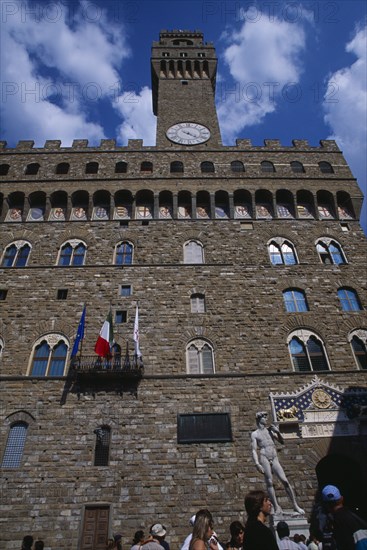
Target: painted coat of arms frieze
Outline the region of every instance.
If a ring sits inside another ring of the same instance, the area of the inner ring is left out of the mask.
[[[279,394],[271,393],[270,396],[273,418],[279,425],[285,438],[299,437],[304,438],[346,436],[359,435],[361,430],[365,431],[367,423],[367,388],[348,388],[344,389],[324,381],[315,376],[310,383],[293,392]]]

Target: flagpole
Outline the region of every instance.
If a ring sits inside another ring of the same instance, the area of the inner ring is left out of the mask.
[[[84,321],[84,331],[83,338],[82,338],[80,343],[79,360],[79,367],[80,365],[81,360],[82,356],[82,353],[83,343],[85,332],[85,319]],[[86,307],[86,303],[84,303],[83,306],[83,312]]]
[[[141,363],[141,357],[142,355],[140,349],[139,321],[139,301],[137,301],[136,304],[136,311],[134,325],[133,340],[134,338],[135,350],[134,357],[135,361],[135,365],[137,368],[138,364],[138,358],[140,363]]]
[[[86,305],[84,304],[82,312],[78,326],[76,335],[71,353],[71,360],[74,364],[78,363],[80,368],[80,360],[81,356],[80,355],[79,346],[82,347],[82,343],[84,338],[84,333],[86,313]]]

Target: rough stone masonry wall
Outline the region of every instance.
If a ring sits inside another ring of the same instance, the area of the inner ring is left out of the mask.
[[[26,445],[21,469],[3,471],[2,490],[4,549],[17,548],[24,533],[30,532],[45,539],[47,547],[55,549],[77,548],[84,507],[95,502],[111,505],[110,532],[123,532],[125,546],[138,528],[147,529],[154,521],[162,522],[168,529],[168,538],[172,548],[178,548],[189,531],[188,520],[199,508],[208,507],[215,517],[215,528],[223,542],[227,540],[230,521],[243,519],[243,498],[247,491],[264,486],[263,479],[254,466],[250,451],[249,433],[254,427],[254,413],[260,409],[269,409],[269,392],[293,391],[310,382],[311,375],[287,375],[263,377],[259,375],[240,378],[147,378],[140,383],[137,397],[128,394],[118,395],[115,391],[81,395],[69,394],[65,405],[59,405],[64,385],[62,381],[9,380],[3,401],[2,416],[19,409],[26,411],[34,417]],[[299,440],[288,440],[278,455],[301,503],[309,517],[317,486],[314,467],[328,451],[331,439]],[[189,412],[230,412],[233,435],[233,443],[177,444],[176,433],[177,414]],[[111,452],[109,467],[93,467],[94,437],[93,430],[102,424],[111,426]],[[362,462],[367,449],[357,438],[349,438],[346,449],[344,437],[335,442],[333,449]],[[321,375],[322,380],[335,382],[341,387],[349,387],[362,381],[358,373],[343,375]],[[289,504],[280,485],[275,483],[282,507],[289,508]],[[2,440],[5,436],[6,427],[1,423]]]
[[[253,229],[246,229],[240,220],[174,221],[152,220],[147,226],[134,219],[124,228],[117,222],[1,223],[0,255],[12,240],[28,239],[33,248],[26,268],[1,269],[1,288],[8,290],[6,301],[0,301],[0,335],[5,343],[0,365],[2,380],[0,431],[3,448],[11,420],[26,418],[30,425],[21,469],[2,470],[2,536],[6,550],[19,548],[22,537],[28,531],[43,538],[51,549],[77,548],[85,505],[102,502],[111,505],[110,532],[122,531],[126,545],[137,528],[148,528],[156,519],[167,525],[172,549],[177,548],[189,530],[188,519],[199,508],[206,505],[216,517],[216,530],[225,542],[231,520],[242,519],[244,493],[264,482],[254,467],[249,450],[249,431],[253,429],[256,410],[269,408],[270,392],[295,391],[312,380],[314,373],[294,374],[285,340],[291,331],[304,326],[320,335],[325,344],[331,369],[319,377],[342,388],[366,387],[366,372],[357,369],[347,337],[352,329],[367,328],[366,267],[366,240],[356,220],[348,221],[349,231],[344,232],[338,220],[279,220],[253,220]],[[347,191],[360,201],[361,195],[346,163],[335,144],[325,141],[319,149],[300,141],[288,149],[271,140],[261,149],[242,140],[237,147],[214,151],[155,151],[136,142],[123,149],[106,140],[99,148],[88,148],[85,141],[78,141],[73,148],[60,148],[56,141],[38,151],[24,143],[14,150],[2,150],[0,163],[10,162],[10,174],[1,177],[4,200],[13,191],[22,191],[28,196],[32,191],[87,190],[91,196],[96,190],[143,189],[197,192],[203,190],[270,189]],[[50,331],[63,333],[72,344],[84,302],[88,304],[84,353],[92,353],[96,337],[109,308],[127,310],[128,322],[116,328],[116,340],[123,346],[128,338],[131,344],[136,300],[140,306],[140,332],[146,373],[135,396],[125,392],[68,393],[64,406],[60,404],[66,380],[35,379],[27,376],[32,349],[37,338]],[[315,468],[320,459],[328,454],[330,447],[356,460],[362,467],[366,449],[366,438],[315,439],[288,439],[280,458],[301,502],[309,514],[317,486]],[[177,445],[177,413],[227,412],[231,413],[233,443]],[[205,337],[214,345],[215,375],[209,378],[186,377],[185,345],[196,335]],[[293,266],[271,266],[266,244],[275,235],[290,239],[295,246],[300,263]],[[80,238],[87,243],[86,265],[78,268],[56,266],[59,248],[69,238]],[[348,261],[347,265],[322,265],[315,250],[315,239],[324,236],[335,238],[342,246]],[[93,467],[94,429],[102,424],[111,426],[111,459],[108,467]],[[288,287],[304,288],[311,311],[295,314],[285,312],[281,292]],[[341,285],[357,289],[364,311],[342,313],[336,292]],[[204,244],[205,265],[183,266],[183,243],[193,237]],[[134,264],[123,268],[113,265],[114,245],[127,238],[134,244]],[[190,295],[196,292],[205,293],[206,313],[191,314]],[[218,173],[204,178],[197,169],[203,160],[214,160]],[[258,171],[261,159],[276,162],[277,174],[265,176]],[[247,172],[241,177],[228,174],[231,160],[243,160]],[[185,176],[169,176],[169,162],[181,159],[185,165]],[[321,176],[316,162],[327,160],[336,168],[333,175]],[[306,165],[306,174],[291,175],[289,161],[297,159]],[[100,161],[100,170],[97,176],[84,175],[85,162]],[[69,177],[54,175],[57,162],[71,162]],[[114,164],[121,159],[129,162],[129,174],[114,175]],[[24,167],[31,162],[41,162],[38,176],[24,176]],[[153,176],[139,174],[141,160],[154,162]],[[120,284],[132,284],[133,294],[128,299],[118,296]],[[57,289],[69,289],[68,300],[56,300]]]
[[[2,250],[14,239],[27,238],[32,246],[28,267],[2,269],[2,285],[8,292],[6,301],[0,302],[2,318],[1,335],[5,342],[2,363],[2,374],[27,374],[32,346],[39,337],[50,330],[64,333],[72,342],[83,305],[88,305],[84,353],[93,353],[94,342],[111,303],[113,311],[125,309],[128,313],[127,323],[116,326],[116,340],[124,349],[127,339],[131,342],[136,301],[139,301],[141,342],[148,374],[186,373],[185,348],[189,340],[199,334],[208,338],[215,348],[216,372],[272,372],[276,369],[287,372],[292,370],[286,340],[292,329],[305,326],[317,332],[324,340],[333,370],[355,369],[355,364],[347,337],[350,331],[367,325],[366,309],[356,312],[342,312],[336,290],[342,286],[352,286],[357,291],[363,306],[367,303],[365,274],[366,241],[358,228],[344,234],[337,222],[303,222],[299,220],[286,223],[279,221],[256,223],[253,230],[243,230],[240,221],[187,223],[151,221],[147,227],[132,221],[128,228],[120,228],[118,222],[69,224],[65,223],[4,224],[0,240]],[[300,264],[291,266],[271,266],[266,243],[272,238],[279,235],[290,239],[296,248]],[[348,261],[347,265],[326,265],[320,263],[314,244],[316,239],[325,235],[332,236],[342,245]],[[81,239],[87,243],[86,265],[81,267],[60,267],[56,265],[59,248],[70,238]],[[311,311],[295,314],[285,312],[282,292],[289,287],[303,288]],[[199,239],[204,245],[205,265],[183,265],[183,245],[190,238]],[[134,244],[134,263],[130,266],[113,266],[113,255],[116,244],[126,238]],[[207,312],[200,314],[191,313],[190,295],[197,292],[205,294]],[[131,284],[133,294],[127,298],[119,296],[120,284]],[[68,300],[56,300],[58,289],[69,289]]]

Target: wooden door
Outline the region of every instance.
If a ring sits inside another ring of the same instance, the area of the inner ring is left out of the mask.
[[[80,550],[105,550],[108,537],[109,515],[109,506],[103,506],[99,507],[95,506],[86,507],[85,512],[82,539]]]

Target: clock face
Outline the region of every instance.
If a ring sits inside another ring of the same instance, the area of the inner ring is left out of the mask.
[[[166,133],[167,138],[173,142],[183,145],[194,145],[203,143],[207,141],[210,137],[210,132],[208,128],[200,124],[192,122],[182,122],[174,125],[169,128]]]

